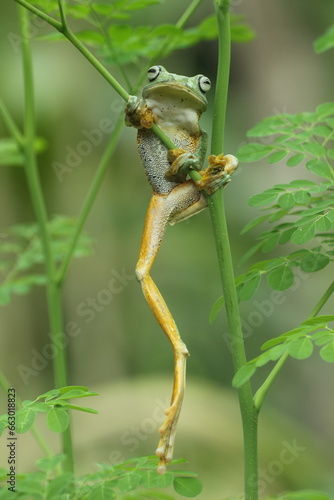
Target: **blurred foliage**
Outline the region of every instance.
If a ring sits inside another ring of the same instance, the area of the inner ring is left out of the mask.
[[[45,285],[47,280],[43,267],[37,268],[44,263],[44,253],[37,223],[31,223],[29,224],[18,224],[10,227],[0,240],[0,253],[1,257],[0,266],[0,271],[2,278],[0,285],[0,305],[8,304],[11,300],[12,294],[22,295],[28,293],[34,285]],[[59,264],[62,262],[68,251],[76,228],[76,220],[63,216],[57,216],[49,221],[48,228],[51,238],[54,263]],[[80,237],[74,253],[74,257],[81,257],[91,255],[92,251],[92,240],[86,233],[82,233]]]
[[[39,459],[36,463],[38,471],[31,474],[20,474],[14,498],[25,500],[67,500],[70,494],[70,500],[174,500],[173,496],[160,490],[173,486],[176,493],[189,498],[197,496],[202,490],[201,484],[195,473],[180,469],[170,471],[161,476],[156,471],[158,458],[154,456],[148,456],[131,459],[115,465],[97,464],[98,471],[75,479],[72,474],[68,473],[57,475],[57,468],[65,459],[65,455],[55,455],[51,457]],[[13,493],[3,488],[0,492],[0,500],[9,500],[13,499]],[[0,469],[0,483],[5,483],[8,477],[6,469]],[[171,461],[171,466],[182,464],[185,460],[180,459]]]
[[[314,48],[317,53],[321,53],[326,51],[334,47],[334,25],[331,25],[324,34],[317,38],[314,43]]]

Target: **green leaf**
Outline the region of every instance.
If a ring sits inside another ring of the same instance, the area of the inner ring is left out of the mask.
[[[46,472],[52,471],[55,468],[61,463],[65,460],[66,456],[63,454],[59,454],[51,457],[41,458],[36,461],[36,466],[40,469]]]
[[[322,215],[321,217],[316,220],[316,230],[321,232],[325,232],[331,229],[333,224],[331,219],[326,215]]]
[[[270,204],[275,202],[277,197],[278,192],[274,192],[271,190],[267,190],[269,191],[264,191],[263,193],[257,194],[249,198],[248,203],[251,206],[262,206]]]
[[[287,192],[280,196],[278,200],[278,205],[279,203],[280,207],[287,210],[291,208],[295,205],[295,200],[293,194],[289,192]]]
[[[279,241],[280,237],[280,234],[277,230],[277,232],[272,233],[270,237],[266,239],[263,245],[262,246],[261,250],[265,253],[270,251],[274,248],[275,248]]]
[[[173,485],[175,490],[177,493],[186,497],[194,497],[200,494],[202,490],[202,484],[199,479],[190,477],[175,477]]]
[[[32,409],[28,408],[22,408],[16,412],[16,432],[20,434],[27,432],[30,429],[34,422],[36,416],[36,412]]]
[[[303,150],[317,158],[319,158],[326,155],[326,148],[320,144],[315,142],[309,142],[303,145]]]
[[[158,0],[134,0],[133,2],[128,4],[127,6],[127,10],[140,10],[144,9],[149,6],[158,4],[161,2]]]
[[[255,245],[248,250],[243,256],[240,260],[239,265],[240,266],[246,262],[250,257],[260,249],[263,243],[261,240],[260,242]]]
[[[304,490],[302,491],[290,492],[282,494],[282,497],[281,495],[275,500],[333,500],[330,496],[325,493],[319,491],[311,490]]]
[[[314,43],[314,49],[316,53],[321,53],[330,49],[334,46],[334,25],[331,25],[325,33],[316,39]],[[318,106],[317,111],[319,108]]]
[[[92,408],[88,407],[84,407],[71,404],[66,404],[66,407],[72,409],[79,411],[95,414],[98,414],[98,411]]]
[[[238,24],[234,25],[232,21],[231,23],[231,41],[234,42],[241,43],[248,42],[254,39],[255,35],[255,32],[249,28],[249,26],[245,24]]]
[[[292,235],[291,237],[291,241],[296,244],[301,244],[305,243],[310,240],[315,236],[316,228],[316,227],[314,220],[313,222],[306,224],[302,227],[298,228]]]
[[[267,158],[267,162],[270,164],[273,164],[278,162],[285,158],[286,154],[287,156],[287,151],[278,151],[273,153]]]
[[[238,294],[239,300],[243,301],[247,301],[248,300],[254,295],[258,288],[260,284],[261,280],[261,275],[258,271],[256,275],[253,279],[252,279],[243,284],[243,285]]]
[[[245,227],[241,230],[240,234],[244,234],[254,228],[260,224],[268,218],[268,214],[264,215],[254,219],[244,226]]]
[[[320,325],[328,323],[334,321],[334,315],[322,315],[311,318],[303,322],[304,325]]]
[[[313,134],[317,135],[321,137],[326,138],[333,132],[332,128],[328,126],[323,124],[324,125],[319,125],[313,128]]]
[[[303,271],[311,273],[314,272],[318,271],[322,269],[328,265],[330,261],[330,259],[327,255],[315,252],[312,252],[301,261],[300,266]]]
[[[108,32],[110,37],[113,42],[122,43],[126,41],[132,36],[133,32],[132,28],[130,25],[120,24],[115,24],[111,25]]]
[[[134,473],[128,473],[117,482],[117,487],[123,492],[131,491],[135,489],[136,489],[140,482],[141,478],[142,477],[138,474]]]
[[[330,363],[334,363],[334,340],[331,340],[330,343],[329,343],[320,350],[320,355],[323,360]]]
[[[73,474],[69,473],[62,473],[61,475],[55,478],[48,481],[47,485],[47,489],[46,496],[47,500],[65,500],[68,496],[71,490],[67,490],[68,487],[73,480]],[[66,497],[61,496],[62,493],[67,493]]]
[[[79,39],[81,42],[86,43],[86,44],[91,46],[98,47],[102,46],[104,43],[104,37],[99,33],[95,31],[87,30],[83,30],[78,32],[77,31],[76,35]]]
[[[69,424],[69,416],[67,411],[61,408],[59,408],[55,407],[50,409],[47,415],[47,424],[50,430],[54,432],[64,432],[67,428]]]
[[[291,357],[300,360],[306,359],[312,355],[313,349],[313,344],[311,340],[309,338],[305,337],[306,338],[295,339],[288,343],[288,351]]]
[[[256,367],[254,363],[249,363],[244,365],[236,372],[236,373],[233,378],[232,382],[232,386],[236,388],[239,388],[247,382],[255,372],[256,371]]]
[[[311,171],[315,174],[321,177],[331,180],[333,177],[333,172],[331,168],[328,164],[324,163],[317,159],[309,160],[306,164],[306,168]]]
[[[103,482],[92,488],[89,492],[90,493],[89,500],[112,500],[116,498],[115,495],[114,488],[113,490],[114,482],[112,481],[103,481]]]
[[[225,301],[224,297],[222,295],[221,297],[217,299],[217,300],[212,307],[209,316],[209,323],[212,324],[213,324],[216,319],[218,314],[224,305]]]
[[[305,205],[307,205],[309,202],[311,197],[310,193],[304,190],[300,190],[298,191],[297,191],[293,194],[294,200],[296,204]]]
[[[251,143],[243,146],[238,150],[237,155],[239,161],[246,162],[252,162],[257,161],[263,158],[272,152],[273,150],[272,146],[268,146],[258,143]]]
[[[158,474],[155,470],[149,470],[144,473],[142,477],[140,482],[140,486],[146,488],[166,488],[170,486],[173,482],[174,477],[174,473],[168,472],[163,475]]]
[[[287,161],[287,166],[292,167],[293,167],[299,164],[304,160],[305,156],[304,154],[300,153],[299,153],[290,157]]]
[[[322,118],[329,116],[334,115],[334,102],[327,102],[317,106],[316,111],[318,115]],[[334,24],[333,26],[333,34],[334,32]]]
[[[290,268],[288,264],[276,268],[271,271],[268,275],[267,280],[268,278],[268,283],[273,290],[282,291],[287,289],[293,284],[294,280],[294,275]]]

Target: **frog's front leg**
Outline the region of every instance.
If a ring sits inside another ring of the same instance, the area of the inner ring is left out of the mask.
[[[201,180],[194,182],[199,190],[203,190],[209,195],[213,194],[218,188],[230,182],[231,176],[238,166],[238,161],[236,157],[232,155],[210,155],[208,159],[209,164],[207,168],[199,172],[202,176]],[[196,154],[190,153],[182,149],[174,149],[169,151],[168,155],[172,164],[166,174],[167,180],[176,180],[181,176],[185,177],[186,173],[192,169],[198,170],[199,161]]]
[[[186,366],[186,359],[189,353],[179,334],[176,324],[163,298],[150,275],[150,271],[160,247],[167,223],[173,223],[183,219],[199,211],[205,207],[206,203],[205,197],[200,193],[192,181],[187,181],[175,187],[169,194],[154,194],[150,203],[145,222],[139,258],[136,268],[136,276],[141,285],[143,293],[148,304],[165,334],[166,334],[172,345],[174,353],[174,384],[170,407],[166,411],[166,417],[165,421],[159,430],[161,436],[156,453],[160,459],[158,473],[165,474],[166,464],[172,460],[176,429],[184,394]]]
[[[136,96],[130,96],[125,109],[125,124],[128,126],[132,126],[136,128],[151,128],[154,122],[154,116],[151,109],[147,105],[145,100]]]

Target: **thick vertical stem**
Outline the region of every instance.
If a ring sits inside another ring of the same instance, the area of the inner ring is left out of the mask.
[[[246,357],[236,290],[233,266],[225,213],[221,189],[207,199],[211,215],[222,284],[225,300],[225,304],[230,334],[230,339],[234,368],[235,372],[246,363]],[[215,4],[219,29],[219,48],[217,80],[211,150],[211,154],[220,154],[224,148],[224,135],[230,61],[230,31],[229,2],[225,0],[216,0]],[[244,444],[244,483],[246,500],[258,500],[257,430],[258,413],[254,405],[253,396],[250,382],[246,382],[238,391],[240,408],[243,426]]]
[[[22,34],[22,47],[25,93],[24,135],[22,148],[25,155],[25,170],[28,187],[40,233],[45,262],[45,270],[47,277],[47,301],[52,342],[54,351],[53,366],[55,385],[59,387],[68,385],[66,353],[65,346],[66,346],[63,328],[60,288],[55,284],[55,267],[52,252],[51,241],[48,229],[48,219],[34,150],[35,134],[35,117],[34,94],[33,77],[30,44],[28,11],[20,6],[19,11]],[[73,455],[70,425],[62,435],[63,450],[66,455],[65,468],[68,472],[73,470]]]

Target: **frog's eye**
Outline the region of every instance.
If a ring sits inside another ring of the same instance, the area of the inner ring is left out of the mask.
[[[211,82],[209,78],[205,76],[201,75],[198,80],[198,85],[200,90],[204,93],[208,92],[210,90],[211,86]]]
[[[158,77],[161,72],[162,67],[157,65],[155,66],[154,66],[149,69],[147,74],[148,80],[152,82],[153,81]]]

